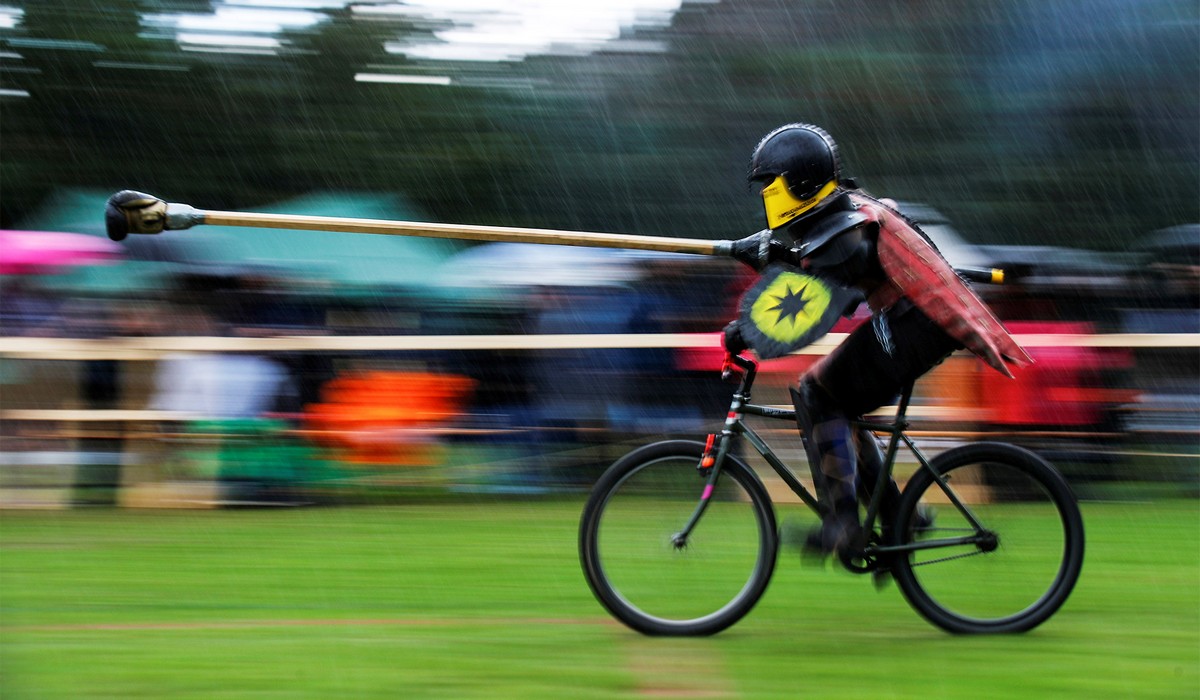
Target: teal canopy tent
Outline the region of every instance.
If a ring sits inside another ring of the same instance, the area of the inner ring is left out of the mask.
[[[80,269],[48,281],[49,285],[65,291],[102,294],[134,294],[170,285],[180,275],[214,276],[267,275],[299,291],[339,297],[402,293],[412,296],[438,295],[427,275],[460,248],[457,242],[438,239],[328,232],[211,226],[126,239],[126,262],[101,268]],[[262,212],[398,220],[420,218],[395,195],[356,193],[318,193],[255,209]],[[25,229],[67,231],[105,236],[103,214],[108,192],[68,189],[58,194],[38,213],[21,224]]]
[[[241,228],[215,226],[196,229],[190,233],[207,236],[213,234],[236,239],[237,261],[245,265],[279,266],[304,277],[306,282],[319,284],[344,294],[371,294],[392,290],[419,293],[430,290],[430,272],[461,248],[456,241],[415,237],[293,230]],[[393,220],[411,220],[419,217],[396,197],[368,194],[318,193],[255,209],[262,212]]]

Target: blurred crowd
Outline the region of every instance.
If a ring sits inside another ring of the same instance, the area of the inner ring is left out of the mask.
[[[151,506],[292,503],[379,498],[390,493],[434,489],[524,494],[579,490],[630,445],[661,436],[699,437],[720,427],[731,389],[720,381],[720,328],[732,317],[751,274],[725,259],[551,246],[485,244],[450,255],[437,268],[410,272],[428,282],[421,289],[376,287],[348,295],[276,269],[187,266],[156,278],[150,290],[83,293],[56,285],[65,269],[11,270],[0,278],[0,325],[5,346],[0,359],[0,439],[5,442],[0,505],[91,502]],[[967,357],[954,357],[919,386],[917,421],[933,435],[997,434],[1050,453],[1077,482],[1099,483],[1140,478],[1177,488],[1194,488],[1196,435],[1200,435],[1200,371],[1195,344],[1169,342],[1170,334],[1200,333],[1195,229],[1163,233],[1163,249],[1128,262],[1057,249],[961,248],[931,218],[928,228],[947,248],[1007,268],[1011,283],[981,290],[1016,336],[1083,338],[1116,333],[1148,333],[1169,339],[1159,347],[1039,343],[1029,349],[1038,362],[1015,381],[991,377]],[[786,387],[816,356],[795,355],[765,364],[756,402],[787,404]],[[584,335],[665,334],[661,348],[609,342],[593,348]],[[313,340],[312,349],[289,349],[262,341],[298,337]],[[1137,448],[1165,455],[1132,465],[1122,456]],[[862,309],[834,330],[843,333],[866,318]],[[399,337],[426,339],[409,347],[386,342]],[[493,340],[498,337],[525,339],[511,348]],[[140,354],[129,354],[129,340],[141,339]]]

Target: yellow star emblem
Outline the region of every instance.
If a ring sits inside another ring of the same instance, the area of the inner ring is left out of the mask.
[[[805,334],[822,318],[832,299],[832,294],[829,288],[817,278],[790,272],[785,272],[778,275],[762,292],[752,305],[749,318],[759,330],[772,339],[784,343],[795,341]]]

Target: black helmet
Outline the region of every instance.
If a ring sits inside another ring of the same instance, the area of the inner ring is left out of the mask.
[[[840,180],[840,163],[836,144],[831,136],[821,128],[807,124],[788,124],[772,131],[761,140],[752,154],[748,180],[764,184],[762,191],[769,229],[776,229],[820,208],[837,191]]]

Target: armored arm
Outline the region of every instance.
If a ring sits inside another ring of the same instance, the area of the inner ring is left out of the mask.
[[[864,278],[879,277],[876,246],[877,227],[863,218],[839,217],[808,232],[796,243],[789,244],[774,235],[773,231],[765,230],[729,243],[731,256],[760,272],[771,263],[778,262],[807,271],[847,286],[858,286]]]
[[[723,241],[728,248],[725,254],[748,266],[759,273],[771,263],[783,263],[794,268],[808,268],[812,262],[805,259],[809,254],[805,247],[789,245],[778,239],[769,228],[737,240]]]

